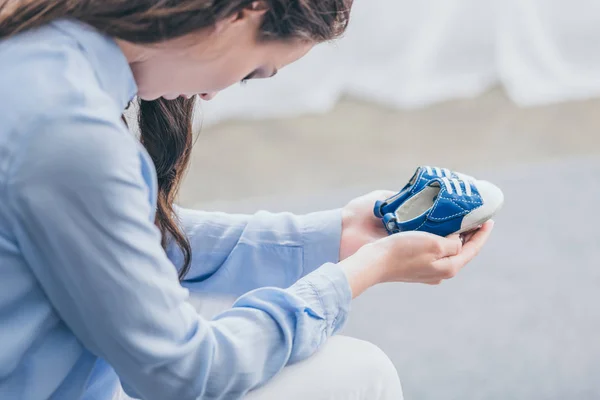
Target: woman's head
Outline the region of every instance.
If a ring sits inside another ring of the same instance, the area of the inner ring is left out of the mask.
[[[78,20],[115,39],[130,62],[139,90],[139,109],[138,120],[141,140],[152,158],[156,167],[159,189],[156,222],[163,235],[163,245],[173,239],[182,250],[185,262],[179,276],[185,275],[190,264],[191,252],[189,242],[178,226],[172,205],[189,161],[192,142],[192,122],[195,100],[181,97],[197,94],[208,100],[217,92],[241,80],[269,77],[285,66],[306,54],[315,44],[337,38],[344,32],[348,22],[352,0],[75,0],[0,0],[0,39],[64,18]]]
[[[138,88],[138,97],[149,101],[162,97],[170,101],[180,96],[188,98],[197,94],[204,100],[210,100],[220,91],[234,84],[251,79],[258,79],[271,77],[284,67],[305,55],[314,44],[310,42],[297,40],[289,41],[258,41],[247,32],[252,29],[251,22],[223,22],[223,29],[214,33],[194,34],[194,39],[201,39],[191,46],[181,45],[181,41],[176,39],[158,48],[150,48],[120,43],[129,59],[134,61],[130,63]]]
[[[199,94],[207,101],[218,92],[242,80],[267,78],[275,74],[278,70],[302,57],[317,43],[335,38],[345,30],[349,16],[350,0],[267,0],[253,1],[243,0],[213,1],[185,0],[179,2],[173,12],[178,8],[191,17],[178,20],[176,32],[186,32],[182,35],[171,38],[161,43],[145,43],[158,38],[143,38],[142,43],[119,42],[129,58],[139,89],[139,96],[145,100],[153,100],[162,96],[168,99]],[[181,25],[188,26],[184,30]]]

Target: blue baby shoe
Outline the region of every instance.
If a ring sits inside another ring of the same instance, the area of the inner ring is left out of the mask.
[[[501,190],[489,182],[475,179],[469,176],[443,169],[438,169],[427,167],[420,167],[407,185],[399,193],[385,201],[375,205],[375,215],[381,218],[386,229],[391,234],[407,231],[423,231],[442,236],[446,236],[455,233],[463,233],[475,229],[494,216],[502,207],[504,200],[504,196]]]
[[[444,168],[428,166],[422,166],[417,168],[415,172],[409,181],[400,192],[384,201],[376,201],[374,208],[374,213],[377,218],[382,218],[385,214],[393,212],[405,201],[416,193],[420,191],[430,182],[434,179],[446,177],[450,179],[454,178],[469,181],[476,180],[473,177]]]

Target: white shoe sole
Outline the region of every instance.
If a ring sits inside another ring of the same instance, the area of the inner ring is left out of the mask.
[[[476,229],[495,216],[501,209],[504,203],[504,196],[501,190],[496,186],[486,181],[476,181],[477,188],[483,200],[483,205],[469,213],[463,220],[462,225],[460,230],[456,232],[458,234],[465,233]]]

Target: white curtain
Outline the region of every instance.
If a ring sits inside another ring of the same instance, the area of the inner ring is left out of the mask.
[[[355,0],[351,23],[344,38],[334,43],[318,46],[302,60],[284,69],[275,79],[252,82],[225,90],[215,100],[201,105],[204,125],[231,118],[266,118],[325,112],[331,109],[342,95],[347,95],[403,109],[422,107],[441,101],[476,96],[495,84],[502,84],[513,101],[521,107],[600,96],[600,0]]]

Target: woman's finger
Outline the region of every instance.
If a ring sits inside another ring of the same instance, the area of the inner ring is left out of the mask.
[[[440,258],[444,258],[458,255],[461,252],[463,244],[458,234],[454,234],[449,236],[445,238],[441,238],[440,243],[441,251]]]
[[[460,235],[461,236],[461,240],[463,244],[467,242],[472,238],[476,231],[477,230],[472,230],[474,231],[467,232]]]
[[[444,270],[451,270],[455,271],[463,267],[477,255],[491,234],[494,224],[494,222],[490,220],[483,225],[478,231],[474,233],[470,239],[462,245],[462,250],[456,255],[444,258],[436,261],[437,267]]]

